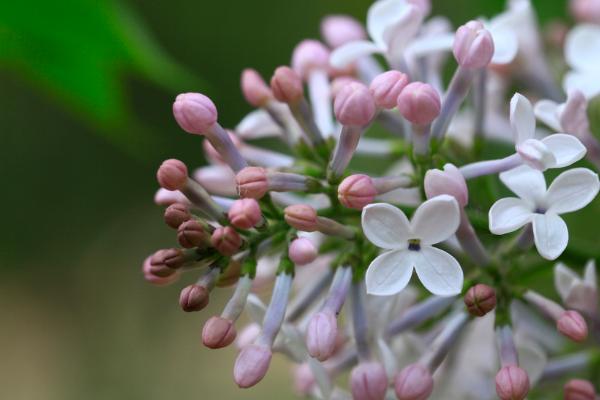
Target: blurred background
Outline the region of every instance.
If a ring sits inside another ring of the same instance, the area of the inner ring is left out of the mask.
[[[261,385],[241,393],[230,378],[235,350],[210,351],[200,346],[200,331],[205,318],[220,309],[225,295],[214,296],[209,310],[199,314],[183,314],[177,305],[179,287],[157,288],[144,283],[140,269],[142,259],[156,249],[175,244],[172,232],[163,224],[161,211],[151,200],[156,189],[155,170],[163,159],[176,157],[195,167],[203,163],[201,141],[181,131],[170,115],[173,97],[181,91],[202,91],[215,99],[223,126],[233,126],[250,110],[239,90],[239,74],[244,67],[252,66],[268,77],[277,65],[288,63],[294,45],[305,37],[317,37],[321,17],[331,13],[350,13],[363,21],[370,0],[311,0],[293,1],[265,0],[222,2],[175,0],[167,2],[137,0],[0,1],[0,179],[4,188],[0,237],[0,311],[0,398],[13,400],[126,399],[216,398],[275,399],[291,398],[291,380],[286,368],[274,368]],[[490,16],[504,9],[504,0],[434,0],[434,14],[448,15],[456,26],[468,19],[482,15]],[[565,1],[534,1],[542,20],[567,17]]]

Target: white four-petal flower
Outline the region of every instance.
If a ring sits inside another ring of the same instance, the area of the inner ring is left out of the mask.
[[[555,286],[565,306],[569,308],[584,312],[588,315],[594,315],[598,309],[598,298],[597,283],[596,266],[594,260],[590,260],[585,267],[583,277],[580,276],[564,264],[559,262],[555,265],[554,272],[554,278]]]
[[[583,92],[588,99],[600,94],[600,26],[589,24],[581,24],[572,29],[567,35],[565,43],[565,58],[572,70],[565,75],[563,82],[563,87],[567,93],[577,89]]]
[[[546,259],[554,260],[564,251],[568,243],[568,230],[564,220],[558,215],[578,210],[589,204],[596,196],[600,188],[600,183],[596,174],[589,169],[577,168],[566,171],[559,175],[547,190],[544,175],[539,171],[526,166],[522,166],[500,174],[500,180],[520,198],[503,198],[496,202],[489,211],[489,221],[490,231],[495,234],[500,235],[512,232],[532,222],[534,239],[537,250]]]
[[[569,134],[559,133],[550,135],[540,140],[535,139],[536,120],[532,105],[527,98],[518,93],[516,93],[511,100],[510,107],[510,120],[516,146],[516,151],[520,155],[524,162],[533,168],[544,171],[549,168],[560,168],[568,166],[583,158],[586,153],[586,148],[577,138]]]
[[[362,215],[362,227],[365,235],[373,244],[389,251],[378,256],[369,266],[366,275],[367,293],[377,295],[393,295],[405,288],[411,277],[414,268],[422,284],[432,293],[441,296],[455,295],[461,293],[463,282],[463,271],[455,258],[446,252],[431,246],[450,238],[459,226],[460,216],[458,203],[452,196],[442,195],[428,200],[418,207],[410,222],[402,211],[392,205],[380,203],[364,207]]]

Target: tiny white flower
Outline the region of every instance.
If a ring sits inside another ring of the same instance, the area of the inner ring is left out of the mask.
[[[583,278],[577,274],[563,263],[556,263],[554,270],[554,278],[555,286],[564,304],[569,308],[584,312],[589,315],[595,315],[598,309],[598,300],[597,283],[596,266],[594,260],[590,260],[585,267]]]
[[[463,271],[455,258],[446,252],[431,246],[452,237],[458,227],[460,219],[459,205],[453,197],[446,195],[441,195],[428,200],[418,207],[410,222],[402,211],[392,205],[381,203],[369,205],[362,210],[362,227],[367,238],[378,247],[389,250],[376,258],[369,266],[366,275],[367,293],[375,295],[393,295],[404,289],[410,280],[414,268],[422,284],[432,293],[441,296],[455,295],[461,293],[463,282]]]
[[[516,93],[511,100],[510,107],[510,120],[516,146],[516,150],[526,164],[534,168],[542,171],[549,168],[560,168],[568,166],[583,158],[586,152],[585,146],[575,137],[569,134],[559,133],[550,135],[540,140],[534,138],[536,127],[536,120],[532,105],[527,98],[518,93]]]
[[[567,35],[565,43],[565,58],[572,70],[565,75],[563,82],[563,86],[566,92],[570,92],[576,89],[581,90],[588,99],[594,97],[600,93],[600,27],[592,24],[581,24],[572,29]]]
[[[556,259],[565,249],[568,243],[568,230],[564,220],[558,215],[578,210],[589,204],[596,196],[600,188],[600,183],[596,174],[589,169],[577,168],[566,171],[559,175],[547,190],[544,175],[539,171],[526,166],[522,166],[500,174],[500,178],[506,186],[519,196],[501,199],[492,206],[489,212],[489,219],[490,231],[497,235],[513,232],[529,223],[533,224],[533,232],[536,248],[543,257],[550,260]]]

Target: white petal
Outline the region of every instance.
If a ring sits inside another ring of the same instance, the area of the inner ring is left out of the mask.
[[[413,253],[415,270],[420,280],[427,290],[436,295],[441,296],[450,296],[459,294],[462,290],[463,282],[463,272],[460,265],[454,257],[442,250],[429,246],[423,246],[420,251]]]
[[[446,33],[436,36],[431,36],[419,37],[413,40],[407,48],[406,51],[412,57],[418,58],[433,53],[444,51],[451,51],[454,40],[454,33]]]
[[[386,296],[396,294],[405,288],[409,281],[412,275],[413,265],[412,254],[407,250],[400,250],[383,253],[372,261],[367,270],[365,278],[367,293],[374,295]]]
[[[535,214],[533,218],[533,227],[534,239],[536,247],[541,256],[549,260],[554,260],[560,256],[567,247],[569,235],[567,226],[563,219],[557,215],[552,213]]]
[[[578,161],[584,157],[587,151],[584,145],[580,141],[579,139],[572,135],[562,133],[558,133],[545,137],[540,141],[545,144],[555,157],[556,163],[552,168],[562,168],[570,165]]]
[[[503,198],[496,202],[489,210],[489,228],[491,232],[497,235],[500,235],[512,232],[520,228],[531,221],[533,214],[531,205],[521,199],[515,198]]]
[[[556,166],[557,162],[553,152],[541,141],[536,139],[528,139],[516,146],[517,153],[519,154],[524,162],[531,167],[543,171],[549,168],[553,168]]]
[[[236,127],[235,131],[237,135],[244,139],[253,139],[266,137],[281,136],[283,132],[282,128],[274,122],[270,115],[265,111],[260,109],[251,112],[244,117]]]
[[[564,172],[554,179],[548,190],[545,201],[549,212],[560,214],[576,211],[588,205],[596,196],[600,188],[600,183],[597,174],[586,168],[575,168]]]
[[[372,54],[381,52],[383,50],[373,42],[365,41],[354,41],[356,42],[351,42],[335,49],[330,56],[330,65],[336,68],[342,69],[347,67],[354,62],[363,57]]]
[[[554,270],[554,281],[555,287],[561,298],[564,303],[575,282],[579,281],[580,279],[574,272],[563,263],[560,262],[555,265]]]
[[[421,11],[415,6],[409,5],[405,10],[402,16],[393,24],[385,29],[383,37],[387,48],[388,56],[393,60],[399,60],[403,55],[406,48],[415,36],[422,25],[423,15]]]
[[[563,79],[563,87],[565,92],[569,93],[575,90],[580,90],[588,100],[600,94],[600,73],[595,71],[572,71],[567,73],[566,73]]]
[[[540,100],[535,104],[534,108],[534,112],[538,120],[542,122],[547,125],[555,131],[563,131],[559,118],[559,111],[558,113],[559,104],[553,101],[549,100]]]
[[[494,54],[491,61],[492,64],[507,64],[513,61],[518,52],[518,40],[515,33],[505,28],[499,28],[493,29],[490,30],[494,44]]]
[[[528,139],[532,139],[534,137],[536,124],[535,117],[532,106],[528,99],[517,92],[512,98],[510,104],[510,120],[515,142],[517,145]]]
[[[410,224],[405,214],[397,208],[389,204],[382,203],[370,204],[362,210],[362,228],[365,235],[372,243],[379,247],[386,249],[400,249],[407,247],[407,242],[411,237]]]
[[[454,197],[446,195],[440,195],[424,202],[415,212],[411,221],[411,229],[415,239],[420,239],[423,245],[428,245],[435,244],[443,241],[447,239],[455,233],[460,223],[460,213],[458,203]]]
[[[541,172],[528,166],[521,166],[508,171],[504,172],[499,175],[501,180],[510,190],[521,198],[535,204],[541,201],[546,194],[546,184],[544,176]]]
[[[541,377],[547,362],[547,357],[542,347],[534,341],[529,339],[518,339],[516,343],[519,359],[519,364],[527,373],[532,385],[536,383]]]
[[[596,265],[595,260],[589,260],[585,267],[584,276],[584,281],[591,286],[595,288],[597,287],[597,282]]]
[[[384,34],[386,29],[397,22],[405,14],[409,4],[404,0],[381,0],[376,2],[368,9],[367,20],[367,28],[369,35],[379,47],[383,47],[385,44]]]
[[[582,24],[577,26],[568,33],[565,42],[565,57],[568,64],[572,67],[583,71],[596,69],[600,63],[600,26],[589,24]]]

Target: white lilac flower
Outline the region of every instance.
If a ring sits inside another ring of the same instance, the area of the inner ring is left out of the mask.
[[[565,76],[563,82],[563,86],[566,92],[570,92],[577,89],[583,92],[588,99],[600,94],[600,26],[589,24],[582,24],[577,26],[568,33],[565,44],[565,58],[571,69]]]
[[[560,256],[567,246],[569,236],[566,224],[560,215],[578,210],[589,204],[596,196],[600,188],[600,183],[597,175],[590,170],[583,168],[575,168],[562,173],[557,177],[547,190],[544,175],[539,171],[526,166],[522,166],[500,174],[500,180],[520,198],[511,197],[498,200],[489,211],[489,226],[492,233],[500,235],[512,232],[530,223],[532,224],[535,244],[538,251],[542,257],[552,260]]]
[[[388,204],[375,204],[367,206],[362,212],[362,227],[367,238],[378,247],[388,250],[379,256],[370,264],[365,278],[368,293],[378,295],[393,295],[404,289],[410,280],[414,268],[422,284],[433,294],[444,296],[456,295],[462,291],[463,273],[458,261],[446,252],[431,246],[452,237],[458,227],[460,218],[459,205],[452,196],[443,195],[432,198],[424,203],[416,210],[411,222],[401,210]]]
[[[596,266],[594,260],[590,260],[585,267],[583,276],[579,275],[563,263],[556,263],[554,270],[554,278],[555,286],[564,304],[569,308],[582,311],[589,315],[594,315],[598,309],[598,296]]]
[[[532,167],[543,171],[549,168],[560,168],[568,166],[583,158],[586,152],[585,146],[574,136],[562,133],[550,135],[540,140],[535,139],[536,123],[535,115],[531,104],[528,99],[517,92],[511,100],[510,107],[510,120],[517,152],[525,163]]]

